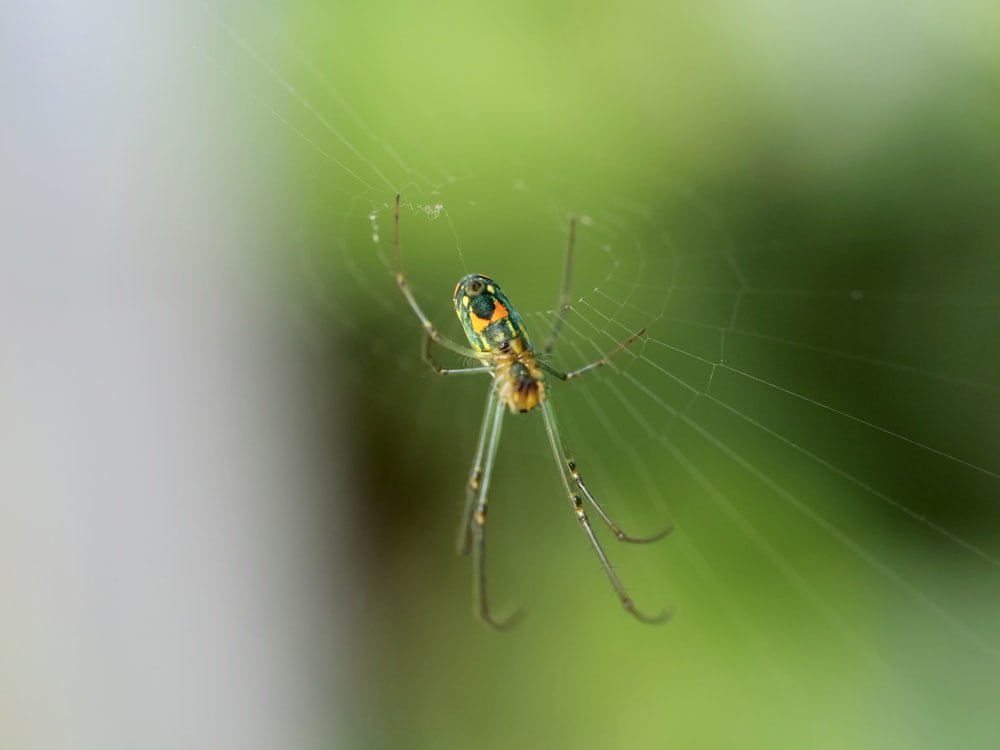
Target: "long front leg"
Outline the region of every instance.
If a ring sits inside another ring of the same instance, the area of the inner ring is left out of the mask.
[[[671,615],[671,611],[666,609],[656,615],[648,615],[638,609],[614,570],[594,532],[585,511],[583,498],[574,492],[570,479],[575,483],[578,475],[574,461],[565,447],[550,399],[542,403],[542,412],[549,441],[555,459],[560,468],[560,475],[566,492],[578,520],[624,608],[639,620],[648,623],[655,623],[667,620]],[[617,528],[607,519],[613,530]],[[596,502],[586,493],[595,506]]]
[[[492,431],[497,414],[496,408],[498,397],[495,387],[491,384],[487,397],[486,404],[479,434],[476,451],[466,488],[466,502],[460,534],[459,551],[466,556],[470,555],[473,540],[472,519],[479,502],[479,492],[482,486],[484,474],[483,460],[487,438]]]
[[[472,551],[476,568],[476,587],[478,596],[480,617],[489,625],[500,630],[506,630],[517,624],[521,618],[520,611],[502,620],[494,619],[489,604],[487,584],[485,538],[488,493],[499,443],[505,405],[496,395],[495,389],[491,389],[492,396],[488,401],[477,456],[469,481],[469,491],[470,495],[467,514],[468,544]]]
[[[454,342],[440,334],[420,307],[409,288],[402,271],[399,236],[399,219],[400,197],[397,193],[394,203],[394,221],[393,242],[395,261],[397,285],[413,312],[419,320],[425,332],[427,339],[443,347],[462,355],[468,354],[468,349]],[[440,372],[441,368],[429,358],[429,344],[425,344],[425,352],[424,357],[434,369]]]

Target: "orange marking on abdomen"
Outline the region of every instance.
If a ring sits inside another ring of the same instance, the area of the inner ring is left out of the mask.
[[[508,313],[507,308],[502,305],[499,301],[494,300],[494,307],[490,318],[482,318],[473,313],[469,317],[470,323],[475,333],[479,334],[490,324],[502,319],[508,317]]]

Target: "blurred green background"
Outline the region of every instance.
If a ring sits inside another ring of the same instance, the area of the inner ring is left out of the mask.
[[[1000,11],[989,3],[878,2],[860,3],[294,3],[271,7],[213,5],[206,10],[209,82],[230,104],[227,143],[263,210],[276,219],[291,280],[289,309],[334,395],[315,397],[316,409],[351,447],[343,459],[353,492],[331,501],[357,523],[350,573],[360,594],[342,606],[356,633],[346,732],[358,747],[700,747],[996,747],[1000,693],[1000,435]],[[487,382],[436,378],[419,359],[419,327],[392,282],[392,200],[402,192],[403,264],[416,297],[442,331],[460,337],[449,303],[454,281],[471,270],[498,278],[541,339],[556,303],[569,213],[581,215],[572,313],[554,363],[577,367],[645,325],[650,335],[605,371],[552,390],[564,430],[591,488],[626,529],[641,535],[671,520],[677,531],[656,546],[626,547],[607,539],[607,550],[640,607],[675,606],[672,623],[647,628],[623,614],[566,505],[537,416],[507,418],[491,505],[489,578],[497,611],[525,605],[530,615],[513,633],[498,636],[472,617],[471,565],[454,554],[454,541]]]

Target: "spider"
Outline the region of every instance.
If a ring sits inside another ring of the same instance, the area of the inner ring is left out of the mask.
[[[569,372],[556,371],[541,358],[552,351],[568,309],[575,234],[575,218],[570,220],[563,284],[555,324],[539,355],[535,350],[523,321],[495,280],[473,273],[458,280],[453,297],[455,310],[472,349],[457,344],[441,335],[422,310],[409,289],[402,272],[399,238],[399,194],[394,203],[394,247],[397,285],[424,329],[422,357],[437,374],[444,376],[486,373],[494,379],[489,391],[470,476],[460,544],[461,554],[474,556],[480,616],[489,626],[506,631],[521,619],[520,610],[503,620],[495,619],[490,609],[486,583],[485,546],[487,500],[505,409],[522,414],[537,408],[541,411],[547,435],[567,495],[576,516],[624,608],[642,622],[655,623],[667,620],[672,612],[668,609],[651,616],[638,609],[613,569],[589,521],[584,506],[586,500],[620,542],[647,543],[665,537],[673,528],[669,525],[650,537],[630,537],[612,520],[587,487],[562,436],[548,390],[547,375],[565,382],[607,364],[609,360],[645,334],[643,328],[602,358]],[[435,361],[430,350],[433,343],[478,362],[474,367],[444,368]]]

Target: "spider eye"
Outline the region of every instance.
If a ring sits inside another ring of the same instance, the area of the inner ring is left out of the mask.
[[[485,288],[485,284],[476,278],[468,283],[465,288],[466,294],[470,296],[476,296],[482,293]]]

